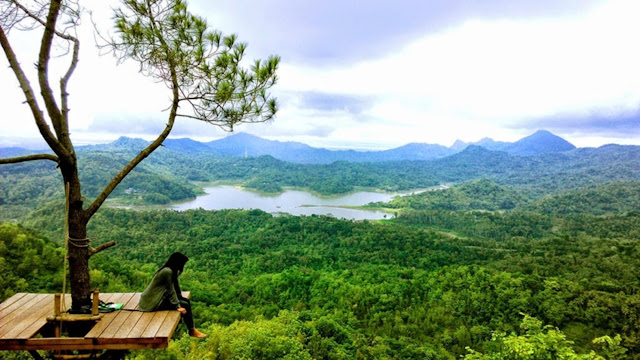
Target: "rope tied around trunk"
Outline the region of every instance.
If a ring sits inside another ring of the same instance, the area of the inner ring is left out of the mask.
[[[81,248],[85,248],[90,247],[91,241],[89,238],[80,239],[76,239],[69,237],[68,238],[68,243],[73,246],[76,247]]]

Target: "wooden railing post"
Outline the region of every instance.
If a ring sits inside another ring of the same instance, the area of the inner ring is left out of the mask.
[[[57,316],[61,315],[61,295],[60,293],[56,293],[54,296],[54,315]]]
[[[93,292],[92,314],[92,316],[98,316],[99,314],[99,290],[97,289],[96,288]]]
[[[56,319],[60,319],[61,313],[61,294],[57,292],[54,296],[54,316]],[[61,322],[59,321],[55,321],[54,329],[54,333],[55,337],[60,337],[61,335]]]

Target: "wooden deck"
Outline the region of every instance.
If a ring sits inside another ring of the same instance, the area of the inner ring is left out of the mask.
[[[100,294],[100,299],[106,302],[124,303],[123,309],[109,313],[105,313],[102,319],[98,320],[84,337],[43,337],[40,332],[48,325],[47,317],[54,314],[54,294],[44,294],[18,293],[0,304],[0,350],[122,350],[135,349],[166,348],[181,318],[178,311],[168,311],[146,312],[137,311],[140,293],[108,293]],[[71,300],[68,294],[65,299],[66,304],[70,304]],[[183,292],[183,296],[190,298],[190,292]]]

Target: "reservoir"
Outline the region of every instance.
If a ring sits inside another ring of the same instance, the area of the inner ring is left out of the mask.
[[[316,196],[307,192],[296,190],[289,190],[276,194],[268,194],[240,189],[232,186],[216,186],[204,188],[206,194],[189,201],[172,205],[171,208],[177,210],[184,210],[201,208],[207,210],[234,209],[258,209],[271,213],[287,213],[293,215],[329,215],[340,218],[359,220],[369,219],[373,220],[393,217],[393,214],[373,210],[344,208],[348,206],[359,206],[374,202],[386,202],[400,194],[381,193],[364,191],[335,196]]]

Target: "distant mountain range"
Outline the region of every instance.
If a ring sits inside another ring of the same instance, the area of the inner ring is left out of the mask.
[[[514,155],[526,156],[570,151],[577,148],[567,141],[545,130],[539,130],[533,134],[512,143],[508,142],[499,142],[488,138],[472,143],[468,143],[458,140],[450,147],[435,144],[417,143],[410,143],[403,146],[387,150],[376,151],[330,150],[322,148],[315,148],[303,143],[295,142],[284,142],[269,140],[245,133],[237,133],[218,140],[207,142],[199,142],[188,138],[176,139],[167,139],[163,144],[165,148],[179,153],[196,154],[204,154],[209,153],[237,157],[256,157],[267,155],[286,162],[305,164],[326,164],[338,161],[357,162],[380,162],[414,160],[432,160],[442,158],[459,153],[470,146],[477,146],[494,151],[500,151]],[[79,147],[80,149],[95,150],[128,150],[135,151],[141,149],[150,143],[144,140],[122,137],[112,143]],[[1,149],[3,156],[19,153],[23,149],[15,148]]]
[[[280,160],[294,163],[315,164],[325,164],[337,161],[360,162],[377,162],[411,160],[431,160],[441,158],[458,153],[472,145],[483,147],[489,150],[506,152],[510,154],[527,156],[548,153],[569,151],[577,148],[567,141],[547,131],[541,130],[531,135],[512,143],[506,142],[499,142],[486,138],[474,143],[466,143],[458,140],[451,148],[436,144],[410,143],[400,147],[387,150],[376,151],[330,150],[322,148],[315,148],[303,143],[274,141],[243,133],[234,134],[218,140],[204,143],[188,139],[169,139],[164,142],[165,147],[174,151],[194,153],[211,152],[218,154],[239,157],[249,156],[253,157],[268,155]]]
[[[489,138],[485,138],[475,143],[467,143],[457,140],[451,148],[452,149],[462,151],[470,145],[474,145],[495,151],[502,151],[516,155],[536,155],[545,153],[562,152],[573,150],[575,146],[564,139],[549,132],[544,130],[540,130],[531,135],[512,143],[506,142],[499,142]]]

